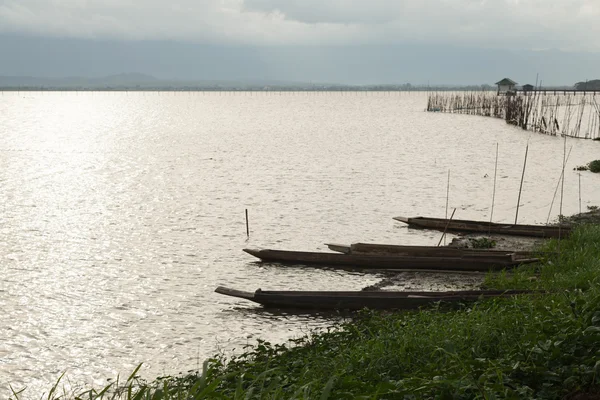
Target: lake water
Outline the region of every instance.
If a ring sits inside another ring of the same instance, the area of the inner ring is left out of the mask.
[[[260,337],[276,343],[329,324],[334,317],[265,312],[249,303],[213,293],[218,284],[249,291],[257,289],[357,290],[381,280],[381,275],[257,264],[241,248],[260,247],[314,251],[326,249],[324,242],[351,243],[356,241],[407,244],[437,244],[439,232],[412,230],[392,220],[392,216],[445,216],[448,171],[450,171],[449,213],[456,207],[455,219],[490,219],[497,143],[499,152],[494,218],[496,222],[514,221],[526,144],[529,150],[518,221],[524,223],[545,223],[561,172],[565,143],[562,138],[534,134],[509,126],[498,119],[425,112],[425,93],[89,93],[5,92],[0,94],[0,391],[5,398],[9,384],[38,399],[64,371],[72,384],[105,385],[106,379],[128,374],[142,361],[142,375],[149,378],[200,368],[203,360],[219,351],[229,353]],[[600,157],[600,142],[567,139],[568,158],[562,206],[563,215],[579,212],[579,175],[573,168]],[[581,207],[600,203],[600,176],[581,172]],[[555,220],[560,208],[560,187],[550,217]],[[249,211],[250,237],[246,236],[244,209]]]

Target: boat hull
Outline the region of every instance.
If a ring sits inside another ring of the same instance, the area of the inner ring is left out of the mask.
[[[346,254],[372,254],[413,256],[426,257],[448,257],[471,258],[481,257],[486,258],[504,260],[512,260],[534,258],[540,252],[487,249],[461,248],[456,247],[438,246],[397,245],[387,244],[354,243],[350,245],[334,244],[326,244],[330,250]]]
[[[416,217],[412,218],[402,217],[394,217],[393,219],[407,224],[411,227],[440,230],[441,231],[469,232],[487,234],[492,233],[496,234],[548,238],[565,238],[571,233],[571,226],[526,225],[524,224],[505,224],[480,221],[463,220],[423,217]]]
[[[470,291],[448,292],[396,292],[374,291],[324,291],[320,292],[310,291],[263,291],[259,289],[253,293],[240,291],[219,286],[214,292],[247,300],[260,304],[266,307],[320,310],[359,310],[364,308],[381,310],[390,309],[414,309],[440,302],[453,303],[475,301],[480,299],[496,297],[507,297],[532,292],[526,291]]]
[[[480,272],[495,271],[518,266],[522,263],[538,261],[533,259],[513,261],[508,255],[506,259],[478,257],[473,258],[447,257],[428,257],[393,255],[340,254],[340,253],[306,252],[263,249],[265,250],[244,249],[245,252],[267,262],[277,262],[287,264],[320,265],[334,267],[339,266],[366,269],[419,270],[450,271],[467,271]]]

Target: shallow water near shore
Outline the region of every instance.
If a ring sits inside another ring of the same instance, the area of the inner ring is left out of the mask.
[[[500,146],[494,212],[495,222],[514,222],[526,143],[530,144],[518,222],[545,223],[561,171],[565,143],[562,138],[534,134],[509,126],[497,119],[425,112],[425,93],[70,93],[4,92],[0,97],[0,272],[0,397],[6,397],[9,383],[17,390],[27,386],[26,397],[40,398],[64,371],[73,385],[105,385],[108,378],[127,375],[142,361],[141,375],[148,378],[200,368],[203,360],[219,351],[229,353],[261,338],[277,343],[327,325],[340,316],[265,312],[250,303],[213,293],[218,284],[252,292],[256,289],[359,290],[382,280],[385,274],[260,264],[240,250],[245,247],[266,247],[309,251],[326,250],[324,243],[368,242],[437,245],[439,232],[409,229],[392,216],[445,216],[448,173],[450,169],[449,214],[456,208],[455,219],[490,219],[496,146]],[[567,162],[562,213],[567,215],[579,212],[579,176],[582,208],[600,202],[600,176],[584,171],[580,176],[573,168],[600,157],[600,142],[566,139]],[[560,209],[560,186],[550,216],[555,219]],[[250,237],[246,237],[245,208],[249,213]]]

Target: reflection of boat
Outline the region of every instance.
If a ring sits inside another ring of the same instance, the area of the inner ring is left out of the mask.
[[[499,255],[492,257],[430,257],[395,255],[349,254],[314,252],[288,251],[266,249],[262,250],[244,249],[244,251],[264,261],[309,265],[340,266],[373,269],[399,269],[422,270],[451,271],[480,271],[499,270],[514,267],[520,264],[538,261],[537,259],[525,259],[514,261],[511,254]]]
[[[480,291],[476,290],[470,291],[438,292],[397,292],[375,291],[265,291],[258,289],[254,293],[236,290],[220,286],[214,291],[221,294],[244,299],[258,303],[268,307],[306,309],[339,309],[356,310],[365,308],[376,309],[412,309],[438,302],[459,302],[474,301],[479,299],[495,297],[507,297],[519,294],[532,293],[531,291],[513,290]]]
[[[492,233],[510,235],[539,237],[552,238],[567,237],[570,233],[571,227],[567,225],[556,226],[542,225],[506,224],[481,221],[462,220],[437,218],[421,217],[408,218],[406,217],[394,217],[394,220],[406,223],[410,226],[414,227],[434,229],[444,231],[474,232],[481,233]]]
[[[422,246],[381,244],[359,243],[354,243],[350,245],[336,244],[326,244],[330,250],[346,254],[368,254],[372,255],[381,254],[408,256],[431,257],[448,257],[471,258],[480,257],[504,259],[509,258],[514,260],[521,259],[533,258],[540,253],[529,251],[519,251],[505,250],[485,249],[463,248],[440,246]]]

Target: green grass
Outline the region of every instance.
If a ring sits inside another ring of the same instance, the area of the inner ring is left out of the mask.
[[[490,249],[496,247],[497,242],[493,240],[488,238],[482,237],[480,238],[470,238],[469,240],[471,243],[473,248],[480,249]]]
[[[595,391],[600,375],[600,291],[598,287],[600,267],[600,224],[578,227],[568,240],[548,242],[543,251],[559,251],[559,255],[545,261],[544,265],[530,266],[517,271],[487,276],[485,285],[490,288],[525,288],[546,290],[548,294],[528,295],[505,299],[491,299],[453,309],[442,306],[410,312],[387,313],[363,311],[351,322],[332,327],[327,331],[303,337],[283,345],[260,342],[246,349],[246,353],[226,360],[220,357],[205,362],[203,371],[185,376],[161,378],[148,383],[135,379],[135,372],[125,384],[121,398],[130,399],[375,399],[562,399],[574,393]],[[111,386],[102,393],[91,391],[78,395],[81,399],[110,398],[117,395]]]

